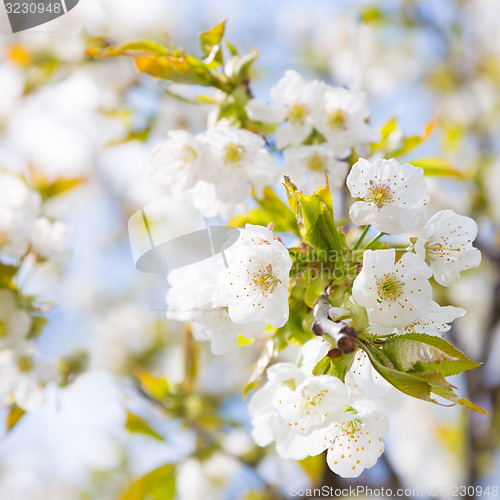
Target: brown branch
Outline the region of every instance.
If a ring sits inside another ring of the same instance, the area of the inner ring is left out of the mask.
[[[314,308],[314,314],[315,320],[312,326],[313,333],[318,336],[328,336],[332,338],[335,343],[337,349],[344,354],[354,351],[356,345],[357,331],[352,327],[342,321],[336,322],[329,318],[330,302],[329,304],[327,289],[325,289],[319,298]]]

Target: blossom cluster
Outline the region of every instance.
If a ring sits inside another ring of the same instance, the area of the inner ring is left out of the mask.
[[[251,338],[263,331],[268,323],[273,327],[278,328],[284,325],[288,318],[288,294],[289,274],[292,262],[287,249],[282,242],[274,238],[272,231],[268,228],[247,224],[246,228],[239,230],[238,240],[224,251],[224,257],[201,264],[195,264],[176,269],[169,273],[168,280],[171,286],[167,294],[168,318],[191,322],[194,336],[199,340],[210,340],[213,354],[228,354],[236,347],[239,334]]]
[[[314,240],[315,225],[328,210],[323,193],[290,201],[304,240],[301,247],[289,250],[274,232],[271,220],[268,226],[248,224],[238,231],[238,239],[213,258],[171,271],[168,276],[167,318],[189,322],[196,340],[210,340],[213,353],[221,355],[234,351],[241,337],[264,339],[285,333],[290,314],[303,326],[312,315],[311,297],[305,309],[295,290],[304,287],[315,292],[318,303],[321,290],[314,288],[314,278],[301,279],[319,263],[308,264],[308,258],[325,250],[314,243],[324,244],[324,236],[343,246],[325,252],[335,260],[361,253],[362,260],[342,262],[351,272],[346,279],[321,283],[330,308],[326,320],[329,325],[343,324],[344,332],[358,333],[352,349],[346,349],[321,327],[308,332],[298,343],[302,344],[298,365],[281,360],[267,367],[267,382],[253,394],[250,404],[254,440],[262,447],[274,442],[280,456],[297,460],[326,451],[329,468],[345,477],[354,477],[375,464],[384,449],[383,439],[390,425],[377,400],[391,385],[380,375],[367,339],[420,334],[440,337],[451,328],[450,323],[465,314],[465,310],[452,306],[441,306],[433,300],[433,282],[449,288],[457,281],[462,271],[479,266],[481,254],[472,244],[479,230],[474,220],[445,209],[428,218],[429,198],[423,168],[370,154],[370,145],[381,138],[368,124],[369,110],[363,93],[332,87],[320,81],[307,81],[294,71],[288,71],[271,91],[272,105],[258,99],[250,99],[245,109],[251,121],[273,131],[277,150],[281,150],[285,168],[280,170],[259,134],[237,128],[225,119],[196,136],[176,130],[153,151],[149,174],[171,192],[193,189],[195,203],[205,216],[221,213],[215,206],[243,204],[252,189],[256,200],[263,196],[263,188],[276,182],[283,175],[291,199],[299,188],[312,192],[328,178],[333,192],[342,187],[354,198],[349,210],[351,223],[344,230],[347,236],[342,243],[329,221],[320,229],[323,239]],[[455,359],[441,352],[436,359],[427,344],[419,344],[416,360],[401,353],[399,369],[409,369],[415,363]],[[407,239],[408,247],[390,248],[380,239],[387,234]],[[356,332],[359,322],[352,306],[362,310],[365,326]],[[365,227],[356,244],[347,244],[357,232],[356,225]],[[305,199],[316,199],[319,209],[299,204]],[[206,186],[216,195],[207,207]],[[378,231],[371,243],[362,243],[366,235]],[[303,257],[301,265],[292,270],[295,255]],[[273,144],[268,133],[267,144]]]
[[[275,184],[282,175],[288,175],[305,191],[314,191],[324,180],[326,174],[330,177],[334,188],[341,188],[348,170],[348,157],[353,146],[371,143],[379,139],[379,134],[366,123],[369,113],[365,94],[338,87],[332,87],[316,80],[307,82],[296,71],[287,71],[271,92],[274,103],[268,106],[261,99],[251,99],[246,106],[247,115],[256,122],[269,124],[276,129],[276,148],[283,151],[284,169],[280,170],[275,160],[266,148],[264,139],[255,133],[237,128],[226,119],[221,120],[207,130],[196,135],[183,130],[170,131],[167,139],[156,146],[151,156],[149,171],[150,178],[171,193],[192,189],[194,203],[206,217],[221,216],[225,217],[243,209],[252,189],[259,199],[265,187]]]
[[[52,221],[44,215],[41,193],[29,188],[23,179],[8,172],[1,172],[0,177],[0,353],[0,369],[1,375],[0,398],[4,404],[14,402],[25,411],[36,409],[43,401],[43,388],[49,381],[57,379],[58,372],[55,366],[42,358],[35,347],[33,340],[40,332],[44,322],[43,316],[30,297],[25,297],[16,281],[16,275],[34,262],[50,261],[58,263],[68,258],[70,252],[68,247],[69,227],[59,220]]]

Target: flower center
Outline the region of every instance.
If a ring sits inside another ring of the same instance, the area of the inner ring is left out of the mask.
[[[194,163],[196,160],[198,155],[197,154],[195,150],[195,149],[188,145],[187,144],[184,148],[184,152],[183,161],[186,163]]]
[[[242,146],[233,143],[229,143],[231,144],[226,145],[224,151],[224,160],[226,164],[231,164],[239,166],[244,154],[244,150]]]
[[[280,281],[274,274],[272,269],[272,265],[268,265],[267,267],[263,269],[259,275],[253,280],[255,284],[264,291],[272,293],[275,288]]]
[[[344,111],[340,110],[336,110],[331,112],[328,114],[328,125],[333,129],[341,129],[345,128],[347,121],[347,116]]]
[[[17,358],[17,365],[20,372],[26,372],[30,371],[33,367],[34,365],[33,361],[31,357],[27,355],[23,355]]]
[[[295,103],[289,108],[287,117],[289,122],[294,125],[303,125],[307,116],[309,112],[309,107],[303,104],[299,103]]]
[[[425,260],[427,264],[430,264],[430,260],[443,258],[445,255],[450,258],[454,260],[456,258],[460,259],[460,253],[454,255],[447,252],[459,252],[462,250],[459,248],[447,248],[442,244],[438,242],[427,241],[424,245],[425,253]]]
[[[4,323],[0,321],[0,337],[3,336],[5,336],[6,332],[6,328],[5,323]]]
[[[394,301],[400,297],[403,293],[404,283],[396,278],[395,273],[390,273],[385,275],[382,279],[377,279],[377,285],[378,297],[377,302],[381,303],[382,301],[387,300]]]
[[[347,434],[351,435],[351,437],[358,431],[362,428],[362,423],[360,420],[356,419],[351,421],[343,423],[342,426],[342,430]]]
[[[325,156],[317,152],[315,152],[309,157],[307,161],[307,165],[308,169],[309,169],[316,172],[324,172],[326,169],[327,164],[327,160]]]
[[[383,184],[373,184],[368,190],[368,192],[365,198],[367,202],[375,204],[379,209],[392,201],[392,194],[391,190],[387,185]]]

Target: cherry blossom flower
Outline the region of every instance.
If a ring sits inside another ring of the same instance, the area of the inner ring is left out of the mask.
[[[335,150],[340,151],[348,150],[356,145],[377,142],[381,135],[371,128],[366,122],[369,115],[369,110],[365,93],[352,91],[341,87],[332,87],[325,84],[322,95],[322,105],[316,107],[313,115],[316,128],[320,131]]]
[[[200,180],[195,185],[191,190],[192,196],[192,202],[195,207],[200,210],[201,214],[205,217],[210,218],[218,216],[227,219],[234,215],[236,213],[240,213],[244,211],[245,207],[245,203],[234,203],[222,201],[217,195],[216,188],[214,184]]]
[[[247,224],[245,229],[241,231],[239,239],[225,253],[228,257],[228,268],[220,273],[217,287],[214,292],[213,301],[215,307],[227,307],[231,320],[239,324],[255,321],[267,320],[272,326],[277,328],[283,326],[288,318],[288,293],[289,273],[292,263],[287,248],[279,241],[272,239],[272,233],[268,229]]]
[[[284,387],[297,387],[305,381],[307,376],[302,370],[290,363],[281,362],[271,366],[267,369],[267,381],[251,398],[249,408],[252,415],[252,437],[259,446],[266,446],[275,441],[278,454],[284,458],[299,460],[321,453],[325,448],[324,433],[320,430],[309,429],[309,434],[297,433],[296,426],[284,421],[275,406],[277,391]]]
[[[458,215],[452,210],[443,210],[431,217],[424,227],[415,245],[415,250],[418,256],[427,262],[431,268],[436,281],[443,286],[452,286],[460,276],[461,271],[479,266],[481,259],[481,252],[471,245],[477,235],[478,229],[476,222],[469,217]]]
[[[267,123],[283,123],[276,131],[276,143],[279,150],[288,146],[301,144],[312,132],[314,127],[313,114],[320,104],[318,98],[321,85],[318,81],[306,81],[296,72],[292,70],[287,70],[283,78],[271,89],[271,96],[275,104],[268,106],[260,99],[252,99],[248,104],[246,109],[251,119]]]
[[[217,196],[224,202],[238,203],[244,201],[250,193],[250,186],[255,189],[257,196],[261,196],[265,186],[272,185],[279,179],[279,169],[267,150],[263,148],[265,142],[260,136],[248,131],[232,127],[228,122],[223,120],[214,127],[197,136],[207,145],[210,155],[200,173],[201,179],[214,184],[216,188]]]
[[[460,307],[448,306],[443,307],[432,300],[428,311],[424,317],[418,318],[408,325],[396,329],[383,327],[376,324],[370,325],[369,329],[371,333],[381,335],[393,333],[401,334],[410,333],[420,333],[432,335],[438,335],[442,336],[443,333],[449,331],[451,327],[450,323],[459,318],[464,316],[466,311]]]
[[[399,234],[411,231],[421,224],[425,215],[428,200],[423,170],[407,163],[400,165],[398,161],[394,159],[387,160],[383,159],[371,162],[361,158],[354,164],[347,178],[347,185],[352,196],[361,200],[354,203],[351,207],[349,214],[354,223],[358,225],[366,225],[371,224],[384,233],[393,234]]]
[[[0,289],[0,346],[2,349],[8,347],[14,347],[25,339],[29,333],[31,328],[32,322],[31,318],[28,312],[19,307],[16,298],[15,293],[9,289]]]
[[[367,308],[369,312],[371,321],[387,327],[404,327],[419,318],[423,318],[429,311],[432,300],[432,289],[428,280],[432,274],[430,269],[417,255],[410,253],[406,253],[395,263],[395,249],[365,251],[363,257],[363,266],[362,270],[353,283],[353,296],[357,303]]]
[[[324,185],[325,181],[325,174],[327,174],[332,187],[338,189],[345,183],[348,168],[348,164],[344,161],[339,160],[336,151],[327,144],[323,143],[318,145],[289,147],[284,152],[284,157],[285,165],[284,174],[288,175],[295,184],[304,192],[314,192],[320,185]]]
[[[388,433],[389,425],[387,417],[376,411],[358,411],[354,408],[350,408],[345,412],[346,420],[331,427],[326,434],[325,439],[328,447],[327,456],[327,463],[332,471],[344,477],[358,477],[364,469],[372,467],[383,452],[385,447],[382,437]]]
[[[199,341],[205,341],[210,340],[212,352],[217,355],[225,355],[235,351],[237,344],[237,340],[239,333],[248,339],[263,331],[266,324],[262,321],[252,321],[242,325],[234,323],[229,316],[227,307],[212,307],[212,295],[216,286],[216,279],[212,275],[196,265],[172,270],[167,277],[171,287],[167,293],[166,300],[168,308],[166,318],[190,322],[194,338]]]
[[[192,188],[195,184],[205,159],[204,150],[204,145],[194,136],[184,130],[173,130],[168,133],[168,139],[156,146],[151,155],[149,169],[149,175],[152,181],[156,182],[166,187],[169,193],[174,193]]]
[[[34,223],[31,238],[31,242],[34,250],[39,256],[56,262],[60,262],[66,260],[70,257],[71,253],[68,242],[71,231],[70,227],[66,224],[60,221],[51,221],[45,217],[39,217]]]
[[[289,363],[278,363],[267,369],[268,382],[255,393],[250,402],[250,410],[252,414],[252,436],[259,446],[266,446],[275,441],[277,451],[282,457],[299,460],[309,456],[315,456],[328,448],[327,462],[331,469],[345,477],[356,477],[366,468],[373,466],[385,447],[381,439],[388,431],[388,422],[385,416],[352,399],[349,387],[336,377],[307,375],[303,370]],[[316,341],[313,350],[320,347]]]
[[[242,464],[234,457],[219,451],[215,451],[208,459],[201,461],[196,458],[191,457],[182,462],[179,466],[176,478],[176,487],[179,500],[218,500],[224,497],[224,491],[231,478],[241,472]]]
[[[5,254],[14,257],[19,257],[27,250],[30,234],[32,230],[33,223],[39,211],[41,202],[39,194],[29,190],[25,183],[19,178],[13,175],[6,173],[0,173],[0,254]]]
[[[390,385],[373,367],[366,353],[358,348],[350,368],[345,377],[345,383],[349,390],[351,397],[356,398],[374,398],[386,395],[389,391]]]
[[[343,382],[338,378],[327,375],[309,377],[297,387],[291,387],[285,384],[277,390],[273,402],[282,420],[300,434],[309,434],[315,429],[331,421],[335,418],[336,413],[343,412],[344,408],[348,405],[349,397],[347,389]]]
[[[57,378],[58,371],[55,366],[42,359],[35,350],[34,345],[27,342],[23,342],[11,348],[0,351],[0,399],[6,401],[12,400],[21,408],[26,411],[32,411],[40,407],[44,401],[44,387],[48,382]]]

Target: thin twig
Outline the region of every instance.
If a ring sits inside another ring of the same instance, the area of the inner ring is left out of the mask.
[[[356,346],[357,331],[352,327],[341,321],[336,322],[330,319],[329,315],[330,305],[326,288],[319,298],[314,308],[314,314],[315,320],[312,326],[312,330],[315,335],[322,336],[336,347],[341,353],[348,353],[353,351]]]

